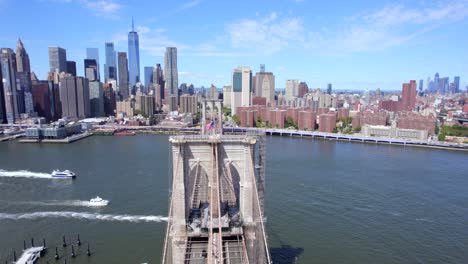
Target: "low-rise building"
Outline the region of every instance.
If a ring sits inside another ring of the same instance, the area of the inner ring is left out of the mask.
[[[361,131],[365,136],[380,137],[396,138],[408,140],[419,140],[423,141],[427,140],[428,136],[428,130],[406,129],[401,129],[396,127],[386,126],[380,126],[364,125]]]
[[[131,100],[124,100],[126,101],[122,101],[116,102],[116,109],[117,115],[129,116],[130,117],[134,115],[134,104],[132,104]]]
[[[62,139],[72,135],[77,134],[81,132],[81,124],[77,123],[63,126],[37,127],[27,128],[25,132],[26,137],[32,139]]]

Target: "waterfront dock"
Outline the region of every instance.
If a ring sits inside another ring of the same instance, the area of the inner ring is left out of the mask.
[[[72,135],[63,139],[44,139],[40,142],[47,143],[64,143],[66,144],[74,142],[78,140],[83,139],[92,135],[94,135],[90,132],[84,132],[84,133]]]
[[[0,138],[0,142],[6,141],[13,140],[23,137],[24,137],[25,134],[23,133],[19,134],[18,134],[2,137]]]
[[[21,143],[53,143],[66,144],[74,142],[78,140],[83,139],[92,135],[94,134],[90,132],[83,132],[85,133],[77,134],[61,139],[22,139],[18,141]]]

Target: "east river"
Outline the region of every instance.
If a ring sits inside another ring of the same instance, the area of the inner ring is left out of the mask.
[[[266,221],[269,244],[274,263],[372,263],[468,263],[468,153],[462,152],[410,147],[267,136]],[[65,257],[69,263],[159,263],[164,239],[170,184],[170,149],[167,135],[138,135],[131,137],[93,136],[68,145],[40,144],[23,144],[16,142],[0,142],[0,264],[12,259],[14,248],[19,256],[25,239],[29,247],[33,236],[37,246],[45,237],[49,252],[37,263],[57,263],[53,259],[56,245],[63,264]],[[69,169],[77,173],[77,180],[49,179],[48,174],[54,169]],[[101,208],[90,207],[87,201],[97,195],[110,201],[108,206]],[[74,248],[78,256],[74,259],[70,258],[71,243],[75,243],[78,232],[83,244]],[[93,254],[90,258],[85,255],[88,242]],[[63,234],[69,244],[66,248],[61,247]]]

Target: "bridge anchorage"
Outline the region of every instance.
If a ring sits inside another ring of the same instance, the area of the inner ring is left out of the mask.
[[[242,135],[222,135],[222,103],[218,100],[205,100],[203,104],[201,135],[179,135],[170,137],[169,141],[172,145],[172,153],[173,173],[168,222],[162,258],[162,263],[170,264],[209,263],[207,264],[271,263],[264,223],[265,151],[264,135],[258,132],[246,133]]]

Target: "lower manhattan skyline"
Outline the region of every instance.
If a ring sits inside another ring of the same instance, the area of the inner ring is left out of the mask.
[[[296,79],[307,82],[310,88],[326,88],[327,83],[333,83],[333,89],[362,90],[366,89],[399,90],[403,80],[423,80],[426,89],[428,77],[433,78],[436,72],[453,82],[454,76],[461,76],[460,88],[465,89],[468,57],[464,45],[467,38],[463,32],[468,23],[468,1],[460,0],[395,3],[388,1],[360,1],[352,4],[333,2],[315,4],[307,0],[285,1],[269,7],[268,2],[248,3],[231,6],[221,3],[206,1],[181,1],[157,4],[157,9],[165,12],[153,13],[156,3],[142,2],[136,5],[128,1],[106,0],[97,1],[81,0],[52,0],[32,1],[26,6],[18,5],[12,0],[2,0],[0,4],[0,19],[4,24],[20,15],[24,18],[13,27],[5,27],[0,38],[1,46],[14,47],[19,36],[27,47],[32,69],[40,79],[44,79],[49,71],[48,58],[48,46],[57,46],[67,49],[67,60],[77,62],[78,76],[83,76],[83,60],[86,56],[86,48],[98,48],[100,57],[105,58],[104,42],[114,42],[116,51],[127,52],[128,31],[132,28],[131,17],[135,16],[135,29],[140,37],[140,72],[144,72],[144,67],[164,63],[164,51],[167,46],[177,47],[178,57],[179,83],[194,83],[196,87],[209,87],[212,82],[218,87],[230,84],[232,68],[239,66],[250,66],[254,73],[260,71],[259,64],[266,64],[267,70],[276,74],[276,88],[284,88],[287,79]],[[100,63],[101,78],[103,78],[103,63]],[[37,14],[41,14],[41,19],[37,19]]]

